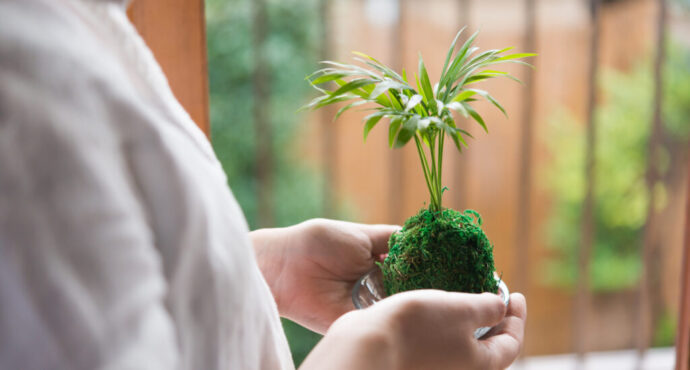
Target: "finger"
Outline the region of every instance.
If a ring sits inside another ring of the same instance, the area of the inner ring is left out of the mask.
[[[524,296],[520,293],[512,293],[510,296],[510,303],[508,307],[508,311],[507,316],[516,316],[522,319],[522,320],[526,320],[527,316],[527,309],[526,300]]]
[[[372,225],[360,224],[360,228],[367,236],[370,239],[372,248],[371,253],[374,255],[380,255],[388,252],[388,240],[391,234],[399,230],[402,227],[395,225],[390,225],[382,224]]]
[[[522,342],[507,334],[500,334],[478,342],[485,349],[484,352],[488,362],[492,364],[491,368],[497,368],[504,369],[511,365],[519,355],[521,350]],[[512,317],[505,320],[522,322],[522,320],[516,317]]]
[[[496,329],[497,334],[479,342],[484,344],[500,369],[506,367],[512,363],[519,354],[523,343],[525,322],[527,313],[526,308],[526,302],[524,296],[518,293],[512,294],[507,316]]]
[[[469,293],[447,292],[435,290],[416,290],[418,291],[402,293],[409,297],[414,297],[418,300],[440,304],[439,308],[445,309],[451,317],[461,323],[468,333],[473,333],[478,327],[494,326],[501,322],[505,317],[506,309],[504,302],[498,295],[492,293],[474,294]]]
[[[492,336],[504,334],[515,336],[521,343],[523,332],[518,331],[522,328],[516,328],[509,325],[514,322],[513,318],[517,318],[523,322],[526,321],[527,312],[526,307],[526,301],[523,295],[519,293],[513,293],[511,296],[510,303],[508,307],[508,311],[506,314],[506,318],[493,328],[490,334]]]
[[[472,294],[469,301],[471,314],[470,319],[475,329],[479,327],[493,326],[499,323],[504,319],[506,312],[506,308],[504,302],[498,295],[491,293],[483,293],[481,294]]]

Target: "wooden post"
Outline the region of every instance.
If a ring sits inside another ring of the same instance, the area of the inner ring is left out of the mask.
[[[515,257],[514,274],[516,288],[526,295],[529,284],[529,250],[531,222],[531,190],[532,164],[531,151],[533,143],[533,116],[535,92],[534,85],[533,71],[528,68],[524,77],[526,91],[524,97],[520,137],[519,170],[519,182],[516,215],[516,228],[514,246],[517,252]],[[524,48],[525,52],[535,52],[536,46],[536,7],[535,0],[524,0],[525,22]]]
[[[589,69],[589,81],[587,115],[587,127],[585,155],[585,180],[586,184],[581,221],[580,238],[578,257],[578,266],[576,300],[574,315],[574,341],[579,367],[583,366],[586,350],[586,339],[587,311],[589,307],[590,294],[589,290],[590,258],[595,232],[594,208],[595,204],[595,170],[596,129],[594,112],[596,106],[600,24],[600,0],[588,0],[592,28],[591,33]]]
[[[687,173],[686,196],[686,203],[685,228],[683,258],[681,274],[681,297],[676,342],[676,370],[690,370],[690,162],[689,160]]]
[[[535,98],[534,71],[527,67],[523,79],[527,90],[524,95],[521,121],[519,163],[518,197],[515,216],[516,224],[513,247],[516,252],[514,259],[513,274],[516,290],[521,292],[529,299],[528,291],[530,280],[530,251],[531,211],[532,161],[534,105]],[[524,38],[524,52],[536,52],[536,0],[524,0],[525,29]],[[519,360],[520,365],[527,350],[522,350]]]
[[[389,150],[388,157],[389,165],[389,180],[388,205],[389,214],[388,218],[390,223],[398,223],[404,219],[403,214],[403,203],[405,187],[404,156],[402,150]],[[394,27],[391,27],[391,48],[390,50],[393,70],[398,71],[402,71],[404,56],[404,44],[405,16],[406,0],[398,0],[398,17]]]
[[[653,254],[656,248],[657,214],[655,207],[656,201],[654,187],[660,179],[659,162],[659,152],[662,146],[662,112],[663,86],[663,65],[665,57],[666,4],[665,0],[659,0],[657,27],[656,52],[653,72],[654,80],[654,89],[653,112],[650,137],[648,143],[648,160],[645,177],[648,197],[648,204],[644,234],[644,241],[641,255],[643,259],[642,273],[638,291],[638,305],[636,322],[638,326],[636,332],[638,356],[638,368],[641,368],[646,350],[650,346],[659,309],[655,307],[661,299],[658,290],[653,281],[658,275],[655,271]]]
[[[206,46],[206,30],[203,0],[138,0],[133,2],[128,11],[130,19],[153,53],[165,74],[172,90],[177,98],[193,119],[206,135],[210,135],[208,97],[208,76]]]

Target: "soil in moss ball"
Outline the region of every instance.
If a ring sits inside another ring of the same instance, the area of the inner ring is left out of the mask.
[[[493,247],[481,227],[481,217],[477,212],[470,210],[462,212],[451,209],[445,209],[440,212],[434,212],[428,209],[422,209],[418,214],[408,219],[401,230],[390,236],[389,243],[389,254],[381,265],[385,290],[387,295],[415,289],[439,289],[443,290],[474,293],[489,292],[497,293],[498,285],[494,277]]]

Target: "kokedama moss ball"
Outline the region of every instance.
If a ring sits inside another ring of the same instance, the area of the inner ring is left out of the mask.
[[[493,247],[481,227],[481,216],[476,212],[468,209],[462,213],[452,209],[445,209],[440,212],[434,212],[428,209],[422,209],[418,214],[408,219],[401,230],[390,236],[389,243],[389,254],[381,266],[386,294],[391,295],[399,292],[417,289],[437,289],[473,293],[490,292],[497,293],[498,285],[494,277]]]

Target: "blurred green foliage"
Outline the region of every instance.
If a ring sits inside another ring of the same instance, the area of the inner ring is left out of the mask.
[[[677,316],[667,310],[663,312],[658,321],[655,330],[652,341],[652,347],[671,347],[674,345],[676,338],[676,328],[678,327]]]
[[[303,118],[295,112],[307,98],[309,87],[304,78],[316,65],[318,46],[316,15],[317,0],[282,0],[268,2],[267,38],[264,46],[269,72],[270,95],[267,101],[256,102],[268,111],[273,134],[272,147],[274,152],[275,188],[274,201],[276,226],[288,225],[318,215],[321,209],[321,177],[294,158],[290,146]],[[253,56],[250,0],[208,0],[206,4],[212,138],[215,150],[229,179],[229,183],[244,212],[251,227],[256,227],[255,140],[252,110],[254,105],[252,84]]]
[[[295,112],[308,98],[311,88],[304,78],[316,65],[318,58],[318,43],[317,0],[268,0],[265,50],[269,72],[270,95],[267,101],[253,102],[252,73],[253,69],[252,26],[251,0],[206,0],[206,6],[211,122],[213,146],[228,177],[229,184],[244,212],[251,228],[257,227],[257,209],[255,167],[255,140],[266,140],[255,136],[252,111],[254,104],[261,104],[263,109],[268,110],[274,137],[271,144],[275,155],[273,194],[275,226],[291,225],[320,215],[322,204],[322,178],[320,174],[300,163],[294,158],[291,144],[304,118]],[[299,364],[321,337],[285,319],[284,324],[295,362]]]
[[[648,61],[637,66],[627,73],[610,70],[603,71],[600,79],[601,101],[595,112],[597,135],[595,162],[595,212],[596,234],[592,253],[590,283],[594,291],[614,291],[636,286],[641,268],[641,251],[648,199],[645,177],[648,157],[648,143],[652,118],[653,89],[652,63]],[[551,152],[551,164],[547,171],[547,183],[553,199],[547,238],[554,254],[547,264],[547,279],[556,285],[574,287],[577,269],[577,251],[585,186],[584,171],[585,125],[567,112],[560,111],[550,121],[545,140]],[[690,135],[690,52],[677,46],[670,46],[664,68],[663,124],[667,139],[687,142]],[[655,207],[661,210],[669,200],[665,183],[659,182],[654,189],[658,201]],[[663,173],[669,171],[670,156],[675,155],[664,147],[659,166]]]

